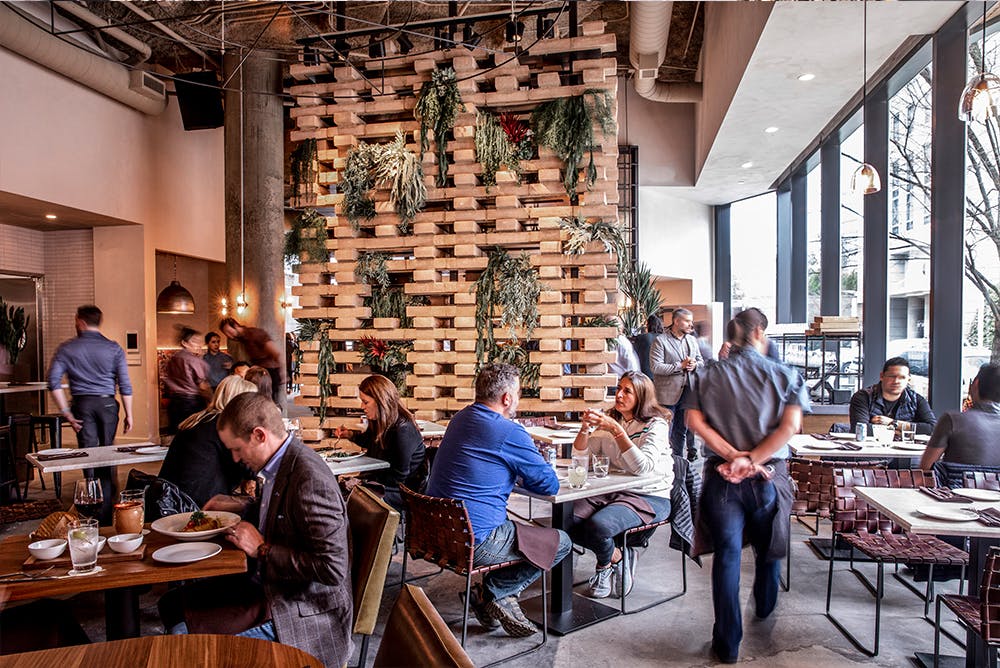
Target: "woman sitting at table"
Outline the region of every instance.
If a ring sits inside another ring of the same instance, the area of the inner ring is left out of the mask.
[[[246,372],[244,378],[255,385],[258,389],[258,393],[268,397],[272,397],[273,382],[268,370],[259,366],[252,366]]]
[[[201,507],[208,499],[217,494],[228,494],[245,480],[252,477],[244,466],[235,462],[218,435],[216,424],[217,417],[234,397],[240,394],[259,391],[257,386],[236,375],[229,375],[218,385],[208,408],[192,415],[181,423],[160,469],[158,476],[175,484]]]
[[[336,430],[337,438],[352,437],[357,445],[367,450],[367,455],[390,462],[390,468],[362,473],[360,479],[382,494],[386,502],[400,510],[403,504],[399,488],[400,483],[415,491],[422,491],[426,478],[426,471],[424,464],[426,453],[422,437],[412,414],[401,402],[396,386],[386,377],[379,375],[370,375],[359,384],[359,394],[361,405],[368,422],[367,428],[358,434],[342,427]]]
[[[596,598],[619,596],[623,588],[626,595],[632,588],[636,562],[636,550],[629,546],[629,569],[623,570],[620,563],[623,555],[615,540],[628,529],[667,519],[670,513],[670,495],[673,479],[673,464],[669,442],[669,425],[670,413],[656,402],[654,385],[648,377],[638,372],[627,372],[619,379],[614,406],[607,414],[591,409],[582,415],[582,427],[573,444],[573,455],[588,453],[607,456],[611,467],[633,475],[657,474],[660,480],[637,491],[617,492],[577,501],[574,508],[574,521],[569,533],[574,542],[593,550],[597,558],[597,568],[590,580],[590,596]],[[591,426],[597,429],[589,434]]]

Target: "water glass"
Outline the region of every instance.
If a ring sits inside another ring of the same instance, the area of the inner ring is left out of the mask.
[[[915,438],[916,426],[912,423],[908,423],[908,426],[901,428],[901,438],[903,443],[908,444],[915,444]]]
[[[568,472],[568,481],[570,488],[575,489],[583,488],[586,484],[589,466],[589,455],[573,455],[571,461],[571,465]]]
[[[593,458],[593,469],[595,478],[604,478],[608,476],[609,472],[609,456],[595,455]]]
[[[872,424],[872,430],[879,444],[884,445],[891,445],[895,435],[895,430],[892,426],[885,425]]]
[[[99,530],[97,519],[81,519],[70,522],[67,535],[72,565],[74,574],[85,573],[93,570],[96,566],[98,550]]]

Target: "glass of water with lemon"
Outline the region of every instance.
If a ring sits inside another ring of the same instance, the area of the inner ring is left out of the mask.
[[[67,536],[73,569],[70,574],[80,574],[89,572],[95,569],[97,560],[99,533],[98,519],[80,519],[70,522]]]

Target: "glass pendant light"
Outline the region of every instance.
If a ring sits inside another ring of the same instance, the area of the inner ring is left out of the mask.
[[[998,103],[1000,103],[1000,78],[986,71],[985,62],[986,40],[986,23],[987,3],[983,1],[981,62],[980,73],[972,77],[967,84],[960,99],[959,118],[965,122],[979,121],[983,122],[991,115],[996,116],[998,112]]]
[[[881,190],[881,184],[880,177],[876,168],[867,162],[863,162],[855,171],[852,177],[851,186],[854,193],[860,195],[867,195],[876,193]],[[867,95],[867,0],[864,0],[863,41],[863,94],[862,115],[865,111]]]

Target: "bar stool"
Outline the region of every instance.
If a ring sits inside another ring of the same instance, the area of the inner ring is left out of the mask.
[[[6,486],[11,487],[15,492],[16,497],[19,502],[23,500],[17,479],[15,465],[15,454],[10,425],[4,425],[0,427],[0,489]]]
[[[32,452],[38,452],[40,443],[54,449],[62,449],[62,428],[64,419],[61,414],[50,414],[36,415],[32,414],[30,418],[30,429],[29,446]],[[53,473],[53,482],[57,498],[61,497],[61,473]],[[42,490],[46,489],[43,476],[39,474]],[[25,497],[27,494],[28,481],[26,479],[25,488]],[[40,436],[45,437],[40,440]]]
[[[23,413],[15,413],[7,415],[7,427],[9,431],[10,450],[15,463],[25,463],[25,484],[23,492],[19,492],[19,498],[27,500],[28,485],[31,479],[33,466],[20,454],[23,449],[18,447],[19,442],[31,444],[30,434],[31,430],[30,421],[30,415]],[[16,468],[15,470],[15,481],[16,479]]]

